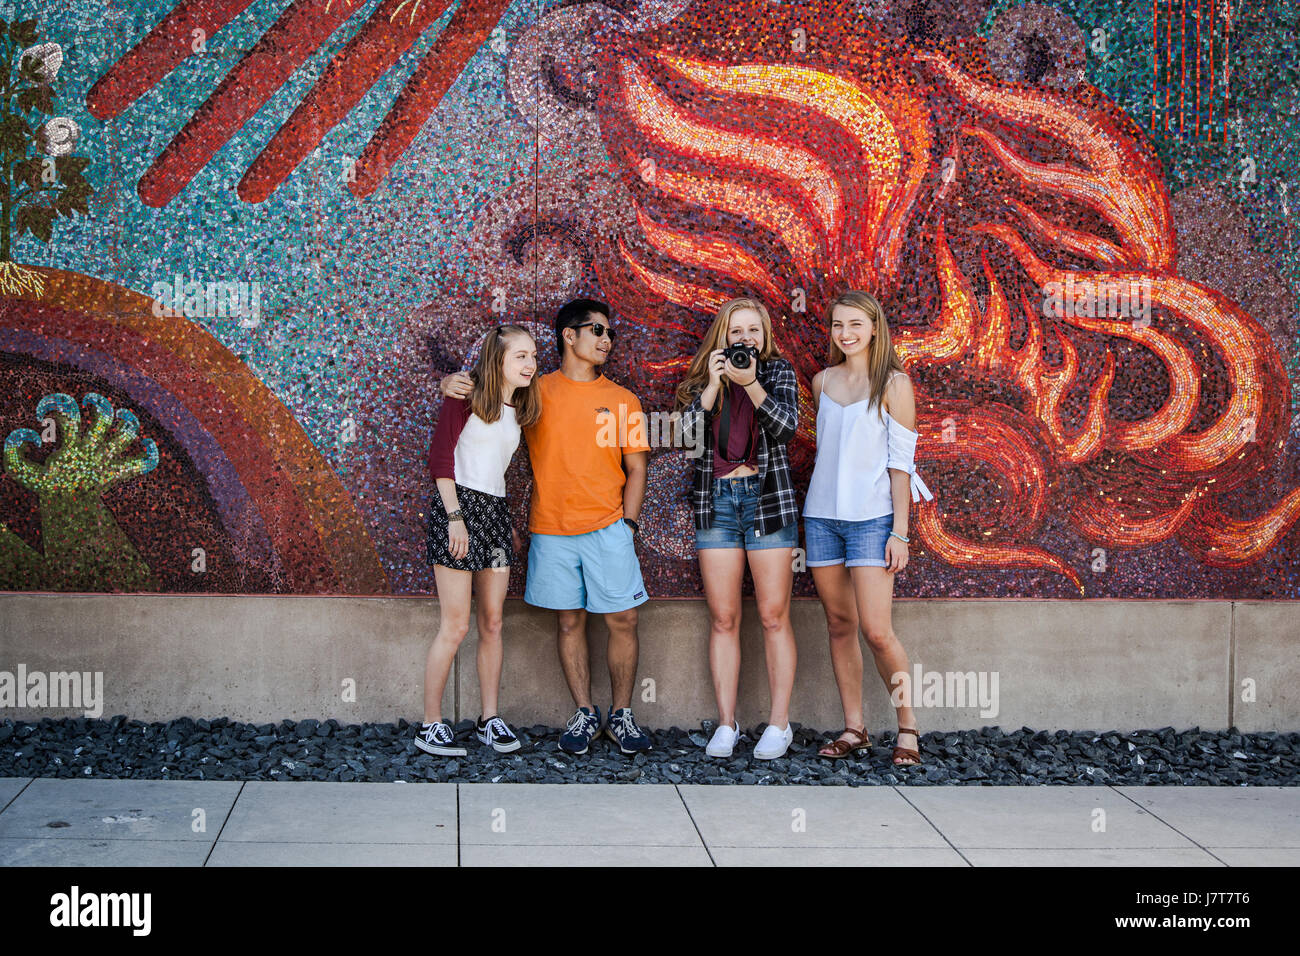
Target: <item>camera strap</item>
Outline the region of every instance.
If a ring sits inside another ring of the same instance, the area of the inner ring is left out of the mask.
[[[753,448],[753,429],[748,433],[744,456],[736,460],[728,457],[731,417],[730,410],[732,403],[730,384],[728,394],[724,397],[718,425],[718,454],[721,459],[730,463],[742,463],[748,461],[752,454]]]

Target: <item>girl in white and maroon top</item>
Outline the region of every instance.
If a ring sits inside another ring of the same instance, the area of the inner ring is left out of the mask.
[[[439,628],[429,650],[426,664],[423,724],[415,731],[415,746],[429,753],[447,756],[465,755],[441,713],[443,692],[456,651],[468,632],[472,591],[477,591],[478,671],[483,712],[477,723],[477,739],[501,753],[519,749],[520,742],[496,711],[503,654],[501,638],[502,613],[509,577],[510,557],[517,547],[505,496],[505,472],[520,441],[521,429],[535,422],[541,410],[536,379],[536,344],[528,330],[518,325],[502,325],[487,334],[471,377],[475,383],[468,399],[445,397],[429,452],[429,470],[439,492],[430,503],[427,555],[434,567],[440,611]]]

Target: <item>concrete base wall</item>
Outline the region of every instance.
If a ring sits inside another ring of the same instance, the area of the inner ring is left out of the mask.
[[[4,594],[0,596],[0,672],[103,672],[102,715],[122,714],[145,720],[224,716],[247,721],[334,717],[344,722],[419,719],[422,709],[424,659],[439,618],[437,599],[396,598]],[[958,706],[953,696],[917,711],[922,731],[979,727],[1124,730],[1167,726],[1291,731],[1300,727],[1300,602],[919,600],[896,602],[893,624],[914,665],[928,672],[974,673],[991,695],[996,679],[996,707]],[[648,727],[692,726],[717,717],[707,657],[708,619],[704,601],[653,601],[639,609],[640,664],[633,708]],[[555,615],[512,598],[506,603],[501,713],[515,723],[561,725],[574,709],[555,654]],[[822,730],[844,724],[830,664],[825,619],[818,601],[796,600],[791,611],[800,656],[790,719]],[[745,726],[765,721],[769,700],[761,631],[752,600],[744,608],[739,720]],[[444,717],[465,718],[479,714],[475,629],[471,625],[444,697]],[[604,650],[607,633],[601,617],[589,618],[593,699],[604,710],[610,697]],[[893,727],[891,701],[864,647],[868,728]],[[0,719],[74,715],[78,709],[0,706]]]

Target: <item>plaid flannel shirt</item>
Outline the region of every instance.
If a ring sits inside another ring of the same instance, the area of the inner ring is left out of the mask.
[[[757,380],[767,393],[765,400],[753,410],[759,426],[757,466],[760,479],[760,497],[756,512],[757,534],[770,534],[799,519],[799,512],[789,466],[787,444],[795,435],[798,417],[796,376],[791,364],[782,358],[760,363]],[[681,423],[685,435],[700,442],[704,448],[695,460],[694,480],[691,496],[695,528],[702,529],[712,528],[713,510],[713,412],[701,406],[700,392],[683,411]]]

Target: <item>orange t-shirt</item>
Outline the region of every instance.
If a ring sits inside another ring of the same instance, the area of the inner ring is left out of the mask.
[[[621,461],[624,453],[649,452],[648,435],[649,426],[636,395],[601,375],[591,382],[573,381],[557,370],[539,378],[541,413],[536,423],[524,430],[534,478],[529,529],[533,534],[578,535],[605,527],[623,517],[623,491],[627,479]]]

